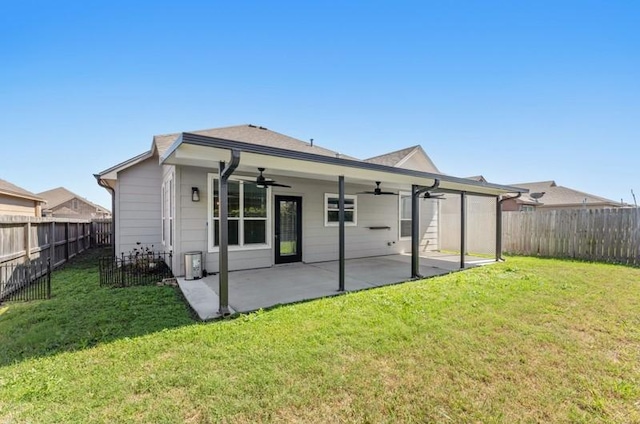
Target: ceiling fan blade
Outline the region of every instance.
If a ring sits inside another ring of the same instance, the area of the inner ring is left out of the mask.
[[[274,187],[280,187],[291,188],[291,186],[289,185],[278,183],[274,181],[272,181],[267,184]]]
[[[257,169],[259,170],[259,174],[257,178],[256,179],[256,185],[260,188],[266,188],[270,186],[275,187],[280,187],[291,188],[291,186],[289,185],[277,183],[275,180],[265,178],[263,174],[266,168],[260,167]]]
[[[391,192],[382,191],[377,194],[381,195],[398,195],[397,193]]]

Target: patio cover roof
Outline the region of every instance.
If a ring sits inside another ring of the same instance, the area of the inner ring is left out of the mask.
[[[484,182],[474,181],[467,179],[365,162],[339,156],[335,157],[248,143],[190,133],[182,133],[160,158],[160,163],[165,164],[195,166],[211,168],[217,168],[220,161],[228,162],[230,158],[230,150],[241,151],[240,164],[237,171],[256,173],[258,167],[264,167],[273,174],[304,177],[336,182],[337,176],[342,175],[348,180],[369,183],[373,181],[380,181],[406,187],[413,185],[428,186],[433,185],[435,180],[439,180],[439,187],[437,191],[452,192],[465,192],[471,194],[494,196],[509,193],[527,193],[527,189]]]

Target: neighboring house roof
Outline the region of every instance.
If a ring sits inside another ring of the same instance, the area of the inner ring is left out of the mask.
[[[45,203],[45,199],[31,192],[0,178],[0,194],[37,201]]]
[[[439,173],[440,172],[433,162],[420,145],[416,145],[363,160],[366,162],[395,167],[402,167],[410,159],[415,156],[421,156],[426,162],[426,169],[424,171]]]
[[[555,181],[551,180],[549,181],[534,182],[513,184],[513,186],[529,189],[529,193],[545,193],[539,201],[538,205],[546,207],[573,206],[606,206],[615,207],[624,206],[618,202],[598,196],[562,186],[557,185]],[[535,203],[535,199],[530,198],[529,195],[523,194],[519,201],[524,202],[529,201]]]
[[[481,182],[487,182],[487,180],[481,175],[476,175],[478,176],[465,177],[468,179]]]
[[[108,213],[109,209],[93,203],[85,198],[74,193],[63,187],[59,187],[38,194],[47,201],[47,209],[52,209],[72,199],[76,198],[96,208],[102,209]]]

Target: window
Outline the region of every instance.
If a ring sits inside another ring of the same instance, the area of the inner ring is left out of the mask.
[[[411,193],[401,192],[399,195],[399,239],[406,239],[411,238],[412,206],[412,202]]]
[[[230,179],[228,183],[228,245],[237,249],[248,249],[265,248],[270,246],[270,228],[269,224],[271,215],[270,198],[270,188],[259,188],[254,181],[246,181],[239,179]],[[209,183],[210,183],[209,192],[213,194],[211,198],[209,218],[209,251],[216,251],[219,245],[219,192],[218,179],[211,173]]]
[[[325,193],[324,206],[324,210],[325,226],[337,226],[339,223],[339,199],[337,194],[329,193]],[[357,196],[353,195],[345,195],[344,207],[345,219],[345,225],[350,226],[357,226]]]
[[[72,209],[77,210],[79,208],[78,199],[74,199],[76,198],[72,199]]]
[[[531,205],[522,205],[521,207],[521,211],[524,212],[533,212],[535,211],[535,207]]]
[[[162,237],[162,244],[167,248],[171,249],[173,245],[173,212],[174,208],[173,181],[173,174],[170,174],[165,180],[162,185],[161,194],[162,213],[161,217],[162,225],[161,233]]]

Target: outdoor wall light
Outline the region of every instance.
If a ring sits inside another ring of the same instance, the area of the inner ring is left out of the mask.
[[[192,187],[192,201],[195,202],[199,202],[200,198],[199,191],[198,187]]]

